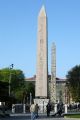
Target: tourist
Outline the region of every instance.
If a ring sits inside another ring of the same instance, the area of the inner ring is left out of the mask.
[[[35,104],[33,102],[30,107],[31,116],[31,120],[35,120],[36,116],[35,109]]]
[[[35,110],[36,118],[38,118],[38,111],[39,107],[37,103],[35,106]]]
[[[61,116],[63,107],[63,103],[58,103],[57,107],[58,111],[57,113],[60,117]]]
[[[47,111],[47,117],[49,117],[50,116],[51,106],[49,102],[48,103],[46,107]]]

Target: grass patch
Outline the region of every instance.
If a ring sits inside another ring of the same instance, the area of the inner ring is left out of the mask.
[[[68,115],[64,115],[64,117],[69,118],[80,118],[80,114],[66,114]]]

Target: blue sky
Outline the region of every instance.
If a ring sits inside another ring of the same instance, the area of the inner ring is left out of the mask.
[[[14,65],[14,69],[22,69],[26,77],[30,77],[36,74],[36,63],[37,33],[37,20],[39,12],[43,4],[45,6],[47,14],[48,20],[48,69],[50,74],[51,68],[51,48],[52,42],[55,42],[56,46],[56,76],[61,78],[65,78],[66,75],[69,70],[76,65],[80,64],[80,15],[80,0],[0,0],[0,69],[7,67],[9,67],[9,65],[13,63]]]

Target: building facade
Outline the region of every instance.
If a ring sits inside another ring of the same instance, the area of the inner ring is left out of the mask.
[[[63,104],[68,103],[68,99],[67,101],[68,98],[66,90],[67,90],[66,87],[66,79],[64,79],[56,78],[56,98],[56,102],[55,99],[54,101],[55,98],[53,97],[54,99],[51,100],[54,100],[53,101],[50,102],[54,103],[54,102],[55,101],[55,104],[56,103],[61,102],[65,103]],[[48,91],[49,89],[48,93],[48,97],[50,100],[51,91],[50,87],[51,87],[50,83],[51,85],[51,75],[48,75],[48,86],[49,88]],[[36,77],[34,74],[34,76],[30,78],[26,78],[26,80],[24,81],[28,82],[32,82],[35,86],[36,81]],[[53,92],[52,94],[54,94]]]

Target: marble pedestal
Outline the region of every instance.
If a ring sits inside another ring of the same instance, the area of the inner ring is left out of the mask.
[[[50,99],[34,99],[34,103],[37,104],[38,104],[39,108],[38,112],[41,113],[45,113],[46,111],[46,105],[48,104],[49,100]]]

